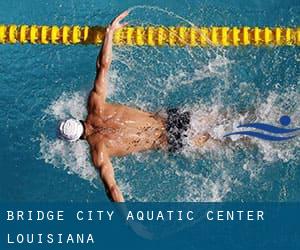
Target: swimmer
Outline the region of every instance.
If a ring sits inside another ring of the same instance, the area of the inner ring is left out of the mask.
[[[88,103],[88,115],[84,121],[71,118],[60,122],[58,130],[60,138],[72,142],[82,139],[87,141],[90,146],[90,150],[94,166],[98,170],[106,190],[108,197],[115,202],[124,202],[123,196],[116,182],[114,175],[114,171],[110,158],[124,156],[132,153],[150,150],[167,150],[171,152],[176,152],[182,150],[184,135],[189,128],[191,116],[189,112],[182,112],[178,109],[168,109],[166,118],[156,114],[114,103],[110,103],[106,101],[107,93],[107,78],[112,60],[112,52],[113,36],[115,31],[126,26],[129,23],[120,23],[130,12],[125,11],[113,20],[106,30],[104,42],[96,61],[96,75],[93,88],[89,94]],[[194,141],[195,146],[202,147],[210,138],[209,133],[205,133],[195,136]]]

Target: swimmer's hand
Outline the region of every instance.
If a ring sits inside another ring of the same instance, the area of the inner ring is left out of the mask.
[[[115,18],[107,28],[107,32],[115,32],[115,31],[124,27],[129,24],[127,23],[129,22],[121,23],[120,23],[127,15],[128,17],[129,11],[127,10],[125,11]]]

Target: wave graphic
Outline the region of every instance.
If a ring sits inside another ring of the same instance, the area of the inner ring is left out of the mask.
[[[250,136],[261,139],[271,141],[282,141],[292,139],[296,137],[296,135],[285,137],[281,137],[269,135],[257,132],[251,131],[241,131],[239,132],[233,132],[225,135],[224,137],[227,137],[233,135],[245,135]]]
[[[247,124],[244,124],[237,127],[238,128],[253,128],[262,130],[268,132],[272,133],[281,134],[290,133],[300,131],[300,128],[291,129],[281,128],[271,125],[263,123],[251,123]]]
[[[263,123],[249,123],[247,124],[240,125],[236,128],[252,128],[261,130],[264,132],[268,132],[274,134],[290,134],[295,132],[300,131],[300,128],[289,129],[285,128],[277,127],[269,124]],[[286,136],[278,136],[252,131],[240,131],[238,132],[234,132],[224,135],[224,137],[227,137],[233,135],[245,135],[257,138],[264,140],[273,141],[283,141],[292,139],[296,137],[296,135]],[[289,116],[282,116],[279,120],[282,126],[288,126],[291,122],[291,120]]]

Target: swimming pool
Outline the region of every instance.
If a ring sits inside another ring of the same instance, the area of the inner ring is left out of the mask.
[[[103,188],[90,162],[87,145],[82,141],[70,146],[56,139],[55,128],[58,120],[70,115],[81,118],[85,115],[85,100],[93,82],[95,71],[95,61],[99,48],[92,46],[62,46],[0,45],[1,125],[1,148],[0,159],[2,173],[0,179],[0,201],[99,201],[106,200]],[[300,126],[299,47],[257,48],[252,47],[236,48],[181,48],[115,47],[114,59],[110,76],[110,91],[109,100],[138,107],[152,111],[160,111],[172,106],[189,109],[199,117],[210,115],[212,119],[208,126],[217,137],[242,122],[254,119],[278,125],[280,115],[289,114],[295,127]],[[251,145],[239,144],[225,146],[215,145],[206,147],[197,152],[190,148],[178,156],[159,152],[143,153],[113,160],[117,180],[127,200],[136,201],[300,201],[300,136],[291,141],[276,144],[253,139]],[[130,25],[171,25],[182,24],[242,26],[299,26],[299,1],[263,1],[195,1],[109,1],[42,1],[33,0],[0,2],[0,23],[56,24],[105,25],[123,9],[133,8],[129,19]],[[194,127],[197,131],[204,129],[203,124],[194,123]]]

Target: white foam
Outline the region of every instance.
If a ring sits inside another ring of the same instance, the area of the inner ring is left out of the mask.
[[[287,114],[292,118],[292,127],[300,127],[300,105],[299,107],[300,99],[300,93],[298,93],[292,89],[287,89],[286,91],[280,94],[273,92],[270,93],[266,101],[260,104],[257,109],[257,121],[267,121],[276,125],[280,124],[279,123],[279,119],[283,114]],[[299,156],[300,155],[296,153],[300,146],[300,138],[299,136],[294,139],[286,142],[287,143],[274,143],[261,140],[255,140],[255,142],[263,154],[265,161],[273,161],[280,160],[284,162],[288,162],[290,160],[300,160]]]
[[[247,129],[236,129],[239,125],[250,121],[255,122],[259,122],[270,123],[279,126],[279,118],[287,112],[291,117],[294,127],[299,127],[299,121],[300,107],[296,104],[300,102],[300,94],[292,90],[288,90],[284,93],[278,94],[271,92],[264,102],[258,102],[253,112],[247,112],[242,114],[230,109],[224,110],[223,104],[218,101],[210,105],[199,103],[193,107],[185,107],[185,110],[192,110],[191,123],[191,128],[188,132],[188,136],[186,142],[185,142],[188,147],[186,147],[184,152],[188,154],[195,151],[202,152],[207,152],[207,150],[220,150],[220,146],[225,139],[224,135],[233,131],[242,131]],[[295,151],[300,147],[300,138],[296,137],[295,139],[286,143],[276,143],[253,138],[249,138],[251,143],[257,145],[260,151],[263,155],[265,161],[272,161],[281,160],[285,162],[296,158],[297,156]],[[212,138],[217,141],[211,143],[207,143],[203,148],[196,148],[193,142],[194,138],[205,133],[209,133]],[[247,136],[235,135],[230,137],[232,141],[240,141],[241,138],[245,138]],[[249,145],[248,143],[243,143],[238,146],[243,146],[245,151]],[[290,110],[287,109],[290,105]]]
[[[264,166],[265,162],[273,162],[279,160],[286,162],[299,159],[297,152],[300,146],[299,138],[287,144],[276,144],[251,138],[251,143],[257,146],[263,158],[255,161],[251,155],[251,148],[246,144],[241,143],[230,145],[223,145],[224,140],[223,134],[231,131],[240,124],[255,117],[255,121],[272,123],[276,124],[279,118],[285,111],[291,115],[295,127],[299,126],[300,108],[299,110],[300,94],[290,89],[285,93],[277,94],[272,91],[264,101],[257,102],[254,114],[248,113],[242,114],[224,107],[220,100],[216,100],[209,105],[200,102],[192,107],[185,106],[184,109],[192,111],[192,120],[188,138],[192,139],[197,134],[207,132],[216,140],[208,142],[203,148],[196,148],[192,145],[191,140],[186,142],[189,147],[185,147],[184,154],[191,159],[190,167],[197,163],[198,157],[212,160],[213,164],[210,175],[205,176],[201,173],[197,173],[181,168],[176,161],[171,160],[165,155],[156,155],[155,158],[144,153],[139,153],[130,157],[130,165],[120,160],[114,160],[114,166],[118,182],[127,200],[152,201],[166,200],[163,195],[157,196],[151,192],[139,194],[140,190],[145,188],[143,179],[142,170],[133,168],[135,164],[145,162],[144,166],[148,170],[157,168],[161,161],[165,162],[166,167],[158,175],[164,175],[168,178],[172,178],[172,173],[176,173],[179,179],[178,187],[182,190],[171,200],[182,201],[223,201],[231,193],[232,187],[240,180],[233,178],[232,174],[234,163],[224,166],[224,162],[230,162],[235,156],[236,148],[242,148],[248,155],[249,159],[245,159],[241,164],[240,171],[247,173],[252,181],[258,180]],[[90,161],[88,145],[82,141],[71,144],[57,139],[51,139],[45,135],[41,135],[40,142],[40,149],[41,157],[47,163],[66,171],[92,183],[99,178]],[[82,119],[86,114],[86,94],[74,93],[63,93],[61,97],[54,101],[45,112],[49,116],[53,119],[63,119],[72,116]],[[133,184],[131,178],[141,178],[141,181]],[[234,140],[238,140],[242,137],[238,136]],[[146,108],[147,103],[143,103]]]
[[[214,177],[212,173],[210,176],[206,177],[201,174],[194,174],[185,170],[178,172],[179,175],[183,177],[183,182],[184,182],[183,186],[184,194],[177,197],[177,201],[191,201],[196,202],[203,201],[210,202],[214,201],[215,202],[222,201],[231,190],[231,186],[233,181],[224,166],[217,166],[217,164],[211,172],[218,172]],[[218,164],[223,164],[222,162]]]
[[[89,151],[87,143],[83,141],[78,141],[74,143],[66,142],[57,138],[52,139],[46,135],[42,134],[39,140],[40,142],[40,158],[44,160],[47,163],[59,168],[66,170],[70,174],[76,174],[80,177],[91,182],[98,176],[94,168],[91,164],[89,155]],[[54,119],[56,124],[59,120],[69,118],[70,116],[79,119],[84,119],[86,115],[86,99],[87,95],[77,92],[73,93],[63,93],[57,100],[53,101],[49,107],[44,111],[49,118],[48,120]],[[55,127],[51,129],[55,131]]]
[[[98,176],[97,172],[91,164],[90,161],[88,145],[84,141],[79,141],[75,143],[69,143],[58,139],[52,140],[48,139],[45,135],[41,135],[40,142],[40,150],[41,158],[47,163],[52,165],[56,167],[62,168],[67,171],[68,174],[76,174],[81,178],[89,181],[92,183]]]
[[[66,93],[64,92],[56,101],[52,102],[50,106],[45,110],[45,113],[59,120],[66,119],[70,117],[73,117],[79,119],[84,119],[87,114],[86,107],[85,109],[86,103],[87,93],[81,93],[77,92],[73,93]]]

